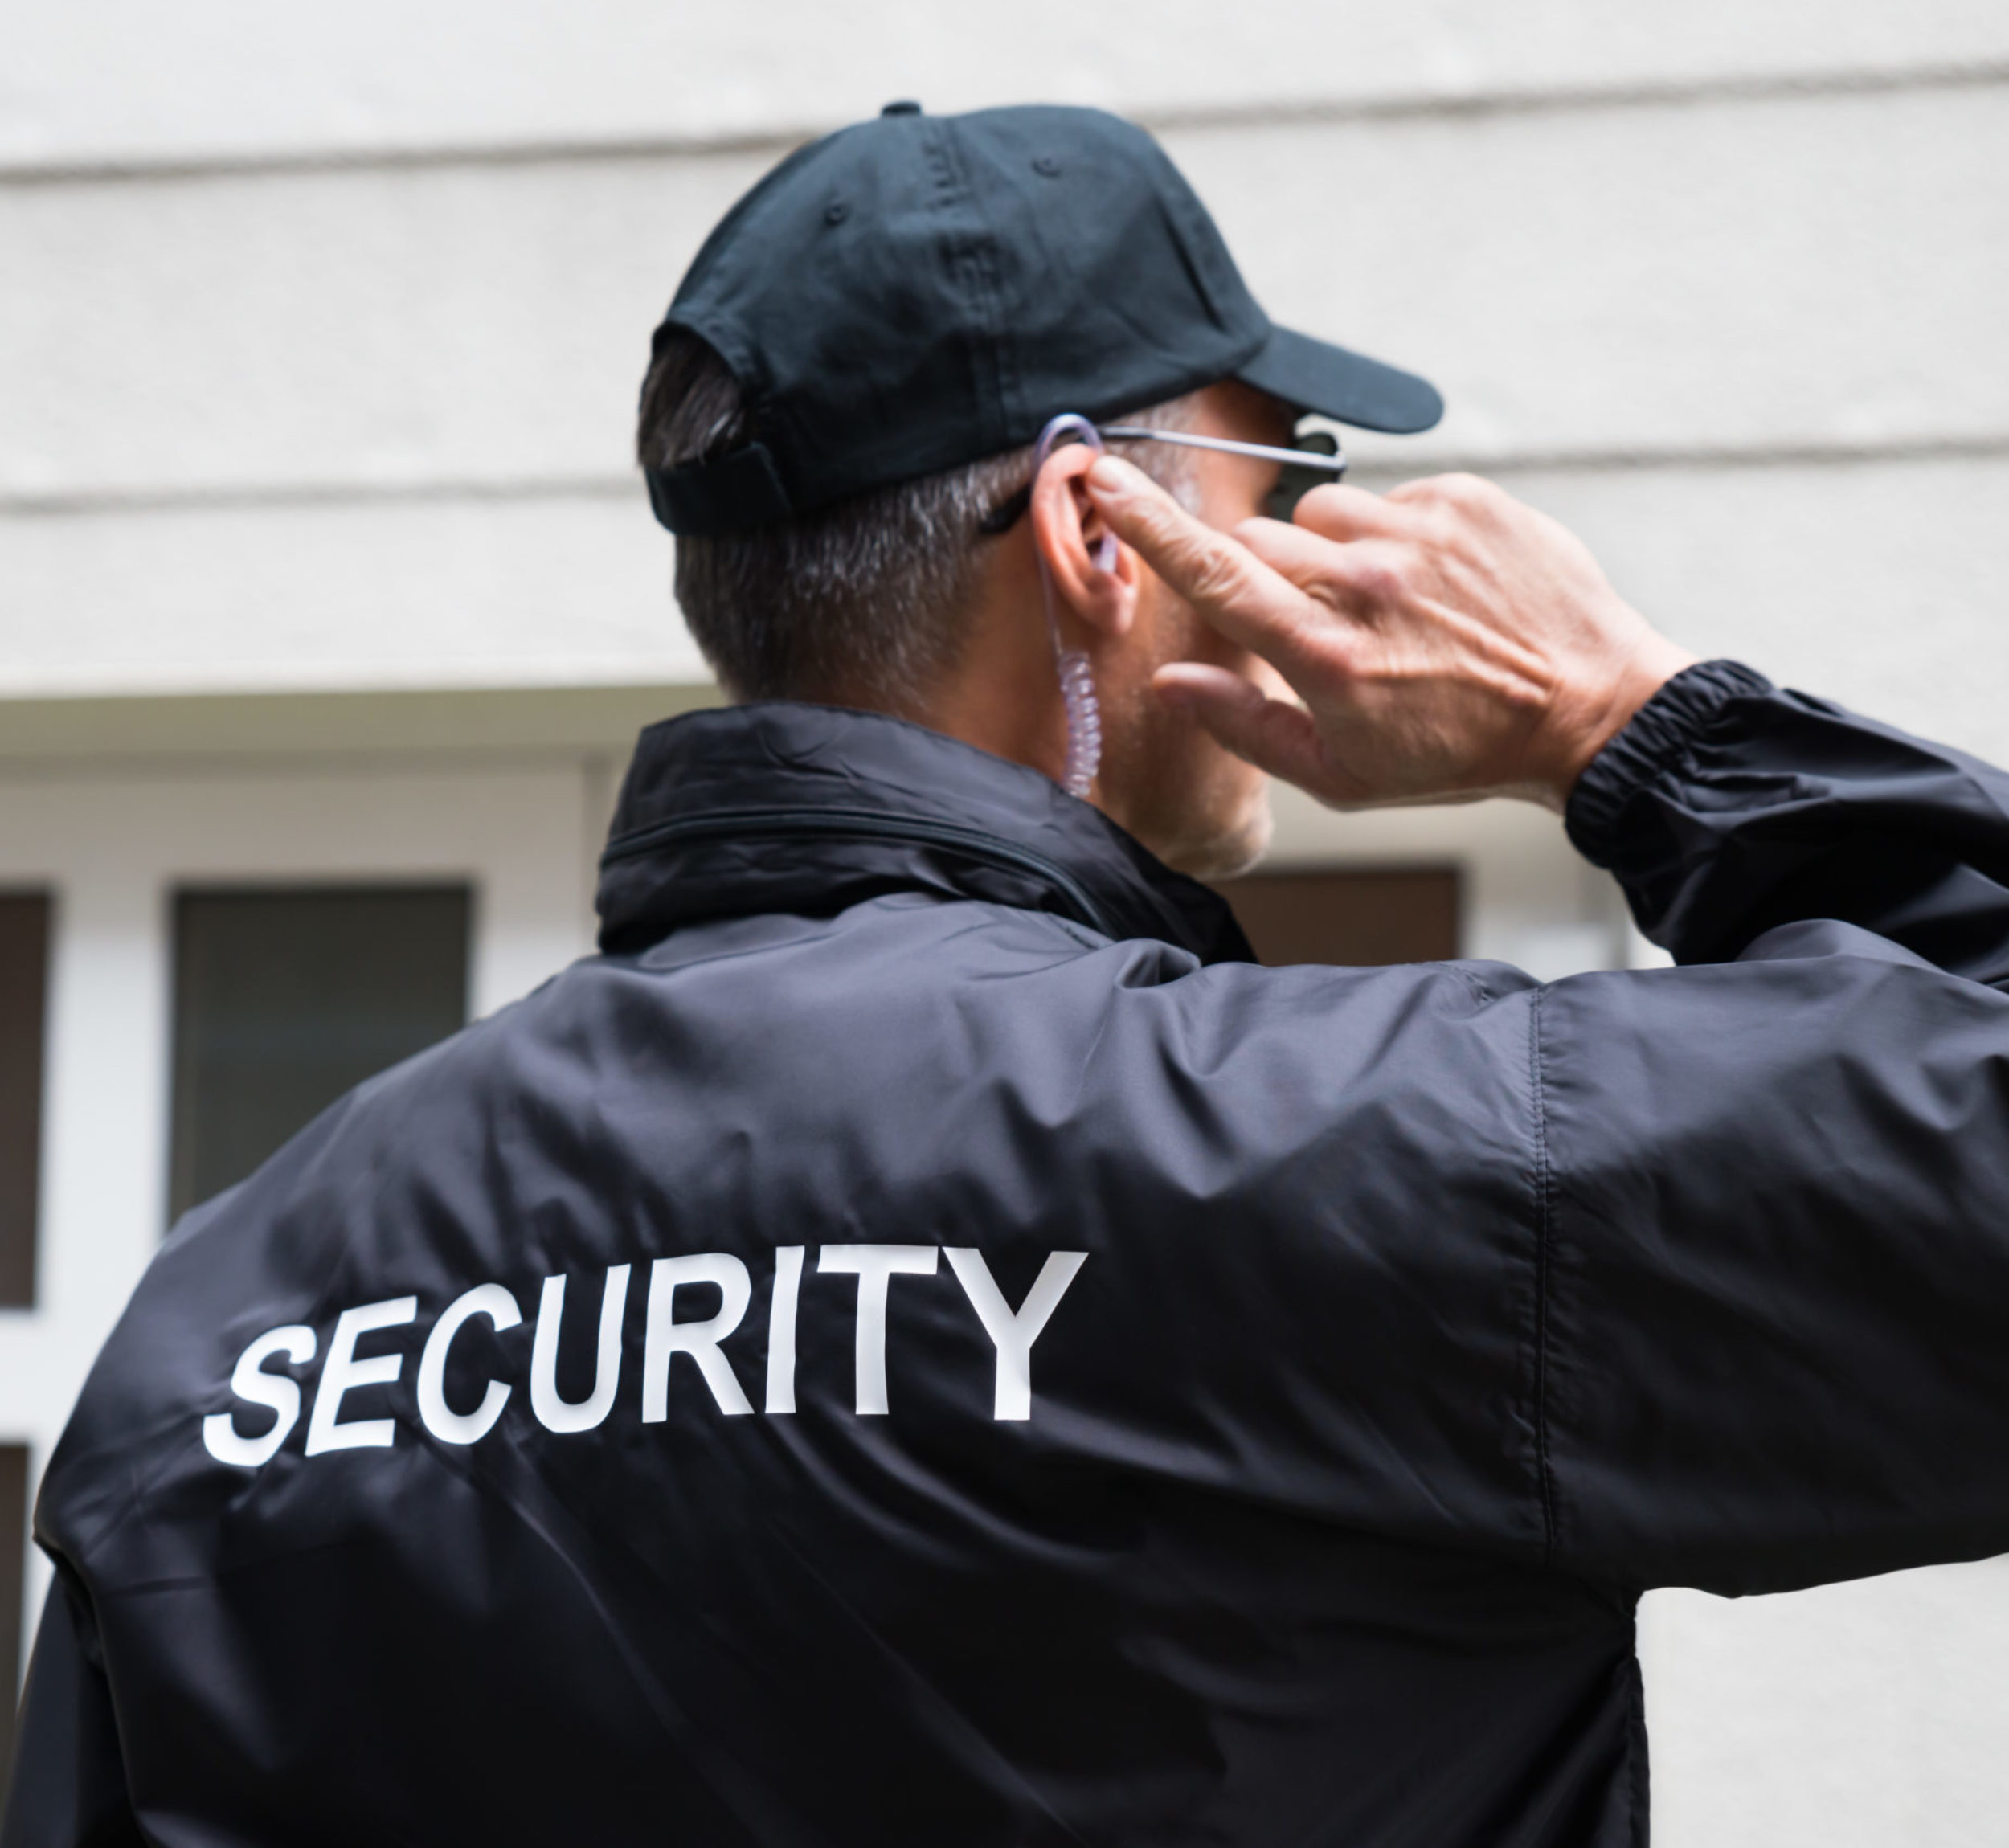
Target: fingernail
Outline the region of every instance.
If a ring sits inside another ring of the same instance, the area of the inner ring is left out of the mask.
[[[1099,457],[1091,466],[1085,479],[1090,490],[1113,496],[1120,495],[1127,491],[1129,484],[1127,477],[1130,471],[1128,466],[1115,457],[1105,455]]]

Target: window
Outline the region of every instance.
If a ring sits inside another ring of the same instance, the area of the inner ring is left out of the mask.
[[[467,887],[457,886],[185,889],[176,896],[174,923],[174,984],[170,1218],[246,1176],[288,1139],[355,1084],[457,1030],[467,1018],[471,902]]]
[[[1455,867],[1264,873],[1223,883],[1217,889],[1234,908],[1261,962],[1273,966],[1298,963],[1371,965],[1450,959],[1459,955],[1459,874]]]
[[[47,893],[0,893],[0,1307],[31,1307],[35,1299],[44,1044],[51,903]]]
[[[0,1445],[0,1670],[8,1677],[0,1703],[0,1806],[4,1805],[13,1756],[16,1722],[16,1698],[22,1663],[22,1624],[27,1520],[27,1449],[21,1445]]]

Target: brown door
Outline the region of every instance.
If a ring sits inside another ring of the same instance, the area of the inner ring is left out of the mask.
[[[1223,883],[1216,888],[1232,905],[1261,962],[1273,966],[1301,963],[1372,965],[1453,959],[1459,954],[1459,877],[1456,867],[1267,872]]]

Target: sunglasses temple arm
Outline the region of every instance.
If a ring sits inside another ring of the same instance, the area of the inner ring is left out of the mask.
[[[1344,476],[1348,460],[1343,450],[1329,456],[1316,451],[1280,448],[1138,427],[1094,426],[1100,437],[1112,440],[1152,441],[1234,453],[1331,474],[1336,481]],[[1025,513],[1031,497],[1030,483],[988,513],[979,524],[978,532],[992,537],[1008,530]]]
[[[1344,473],[1348,462],[1343,450],[1329,456],[1319,452],[1268,446],[1231,440],[1135,427],[1099,426],[1099,433],[1107,440],[1145,440],[1227,452],[1332,472],[1336,477]]]

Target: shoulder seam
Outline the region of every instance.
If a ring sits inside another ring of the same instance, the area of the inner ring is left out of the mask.
[[[1533,1173],[1536,1288],[1534,1406],[1537,1476],[1543,1522],[1545,1568],[1553,1562],[1556,1540],[1555,1500],[1549,1434],[1548,1403],[1553,1179],[1546,1129],[1546,1109],[1540,1016],[1544,991],[1537,987],[1532,995],[1529,1014],[1529,1048],[1534,1160]]]

